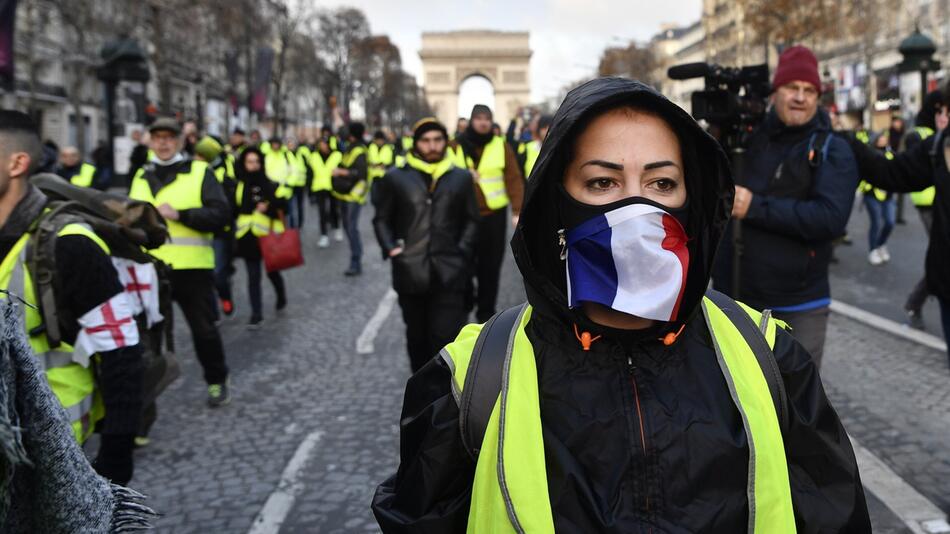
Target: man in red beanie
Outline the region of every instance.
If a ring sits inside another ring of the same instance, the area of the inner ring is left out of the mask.
[[[808,350],[818,366],[822,356],[831,297],[828,273],[833,240],[844,234],[858,181],[856,163],[847,142],[831,135],[831,121],[826,111],[817,107],[821,84],[816,56],[805,46],[793,46],[782,52],[773,80],[772,105],[763,123],[750,135],[741,176],[737,176],[733,216],[742,221],[739,287],[732,287],[733,243],[731,238],[724,238],[717,260],[714,282],[717,289],[758,309],[771,309],[776,317],[789,323],[797,340]]]

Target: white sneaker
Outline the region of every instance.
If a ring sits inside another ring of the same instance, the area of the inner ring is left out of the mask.
[[[884,261],[882,257],[879,249],[874,249],[870,251],[868,256],[868,260],[871,265],[876,266],[881,265]]]
[[[338,242],[342,242],[344,239],[344,234],[342,229],[338,228],[339,229],[334,230],[334,240]]]
[[[319,238],[318,243],[318,247],[321,248],[326,248],[329,246],[330,242],[329,236],[325,235],[323,235]]]
[[[887,248],[886,245],[882,245],[882,246],[878,248],[879,253],[884,263],[891,261],[891,257]]]

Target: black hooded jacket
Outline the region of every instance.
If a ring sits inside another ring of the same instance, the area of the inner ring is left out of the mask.
[[[723,151],[685,112],[643,84],[625,79],[608,78],[591,81],[571,91],[559,109],[538,160],[512,246],[534,312],[526,328],[537,362],[547,481],[555,528],[559,532],[746,532],[748,527],[747,480],[749,452],[743,425],[720,370],[700,306],[708,281],[716,247],[730,212],[734,188]],[[680,326],[668,323],[640,332],[614,330],[593,324],[581,313],[568,310],[556,232],[562,226],[554,197],[574,140],[587,117],[622,102],[658,112],[679,136],[684,159],[689,207],[690,264],[683,303],[685,328],[672,347],[656,339]],[[475,466],[461,443],[457,405],[451,390],[451,370],[437,357],[409,379],[401,418],[401,463],[397,473],[377,489],[372,510],[385,533],[464,532],[467,524]],[[789,397],[790,423],[784,434],[796,524],[800,533],[870,531],[868,513],[850,441],[825,395],[812,359],[786,332],[779,332],[774,349]],[[604,337],[583,353],[572,325]]]

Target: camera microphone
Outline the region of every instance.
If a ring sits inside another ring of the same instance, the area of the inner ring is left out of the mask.
[[[674,80],[683,80],[707,76],[713,70],[710,65],[704,62],[696,62],[673,66],[668,69],[668,77]]]

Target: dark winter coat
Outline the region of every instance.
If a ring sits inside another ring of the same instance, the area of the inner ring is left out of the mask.
[[[789,308],[830,298],[829,267],[832,255],[832,241],[845,233],[859,179],[855,162],[846,142],[831,136],[825,156],[816,150],[817,167],[813,168],[809,162],[810,145],[832,134],[828,114],[819,108],[814,118],[802,127],[786,127],[772,110],[765,121],[750,137],[743,164],[743,174],[736,182],[751,190],[753,197],[742,227],[741,287],[738,292],[732,286],[733,247],[732,227],[726,229],[714,274],[714,282],[717,289],[758,309]]]
[[[919,191],[933,185],[936,190],[933,207],[933,222],[926,257],[926,279],[930,293],[945,301],[950,302],[950,270],[946,267],[950,261],[950,174],[947,157],[947,128],[920,142],[907,151],[897,154],[893,160],[888,160],[880,153],[855,140],[851,142],[861,172],[868,182],[877,187],[898,193]]]
[[[646,86],[628,79],[610,78],[591,81],[573,90],[560,106],[535,168],[512,247],[534,313],[525,329],[536,356],[547,482],[555,529],[559,532],[679,532],[746,532],[748,528],[747,482],[749,450],[742,422],[721,373],[700,306],[718,242],[729,217],[734,189],[724,152],[686,113]],[[680,325],[665,323],[643,331],[621,331],[593,324],[581,312],[568,310],[556,232],[561,226],[554,185],[561,179],[579,123],[599,110],[622,101],[660,112],[679,136],[684,158],[689,206],[690,262],[683,304],[685,331],[671,347],[657,340]],[[372,507],[384,533],[465,532],[475,466],[461,443],[458,407],[451,391],[452,372],[441,358],[435,358],[409,380],[401,420],[401,462],[397,473],[378,488]],[[790,423],[783,433],[796,524],[800,533],[865,533],[871,531],[865,499],[849,438],[825,395],[816,368],[808,354],[788,333],[779,331],[774,350],[789,397]],[[584,353],[574,333],[574,325],[603,337]]]
[[[479,217],[471,175],[466,169],[453,168],[433,182],[432,177],[408,165],[392,168],[375,184],[373,201],[376,211],[373,221],[374,229],[384,257],[389,259],[389,252],[400,245],[404,251],[391,259],[393,287],[398,294],[420,294],[436,291],[464,291],[471,274]]]

